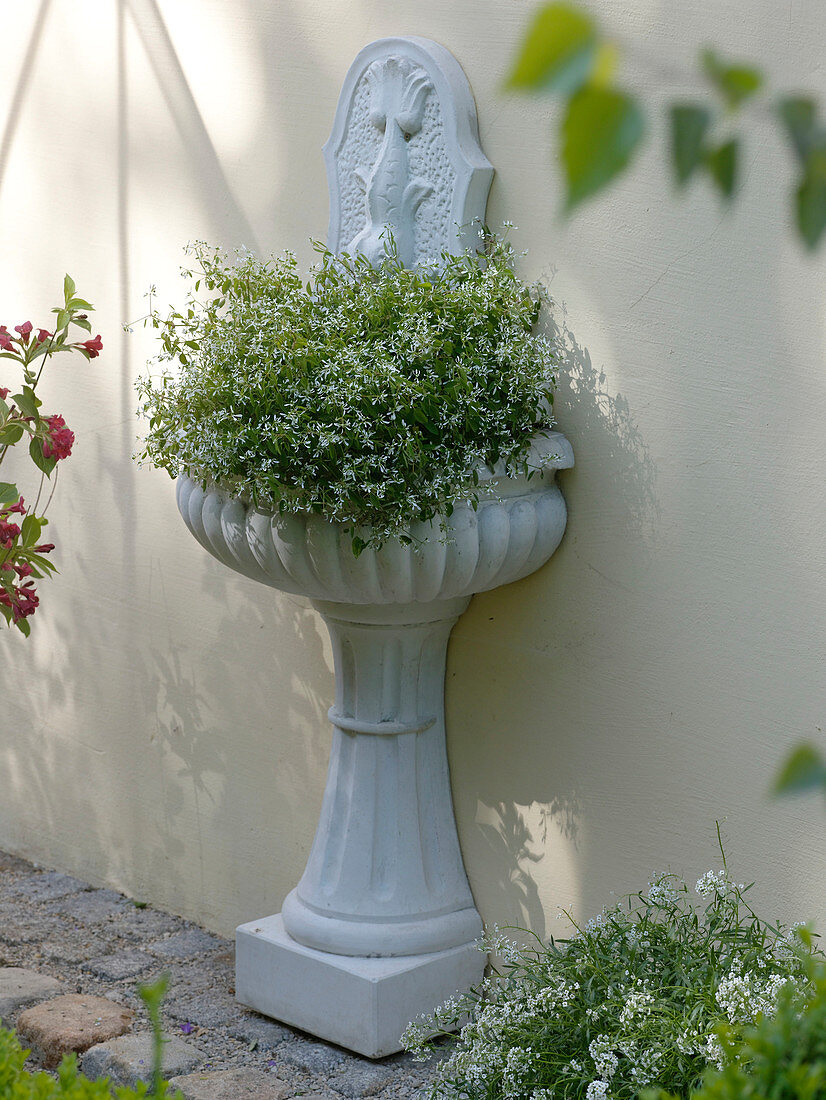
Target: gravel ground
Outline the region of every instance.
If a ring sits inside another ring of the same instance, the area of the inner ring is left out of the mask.
[[[239,1006],[234,999],[234,945],[178,917],[147,907],[141,907],[115,891],[95,888],[67,875],[41,869],[0,851],[0,966],[26,968],[62,981],[65,993],[99,994],[136,1010],[133,1032],[149,1031],[148,1018],[135,988],[168,972],[171,986],[164,1003],[164,1023],[167,1033],[181,1038],[204,1054],[200,1070],[225,1070],[249,1067],[289,1083],[291,1095],[333,1100],[371,1096],[381,1100],[409,1100],[425,1096],[434,1063],[416,1063],[407,1053],[374,1062],[317,1040]]]

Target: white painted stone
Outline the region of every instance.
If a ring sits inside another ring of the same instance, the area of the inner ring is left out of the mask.
[[[452,54],[438,43],[419,37],[391,37],[372,42],[358,54],[344,80],[331,136],[324,148],[330,194],[328,245],[333,252],[360,252],[376,263],[385,254],[385,232],[391,230],[402,262],[407,266],[437,258],[444,251],[457,253],[476,244],[494,170],[479,146],[475,104],[466,76]]]
[[[285,900],[282,914],[241,926],[236,939],[236,989],[239,1000],[258,1011],[375,1058],[397,1049],[406,1022],[481,979],[485,960],[472,944],[482,932],[461,859],[452,807],[445,743],[443,698],[445,654],[451,628],[474,593],[529,575],[552,555],[565,529],[566,510],[554,473],[574,463],[569,443],[556,432],[536,439],[532,452],[533,477],[487,476],[497,492],[474,510],[468,501],[458,500],[444,535],[437,524],[414,524],[410,530],[421,549],[394,542],[354,557],[347,530],[318,516],[281,516],[261,511],[214,485],[204,489],[185,476],[178,479],[178,506],[190,530],[220,561],[268,585],[309,596],[330,630],[336,670],[336,698],[330,713],[334,738],[320,823],[303,877]]]
[[[438,1003],[479,981],[485,961],[481,952],[471,944],[422,956],[394,958],[359,958],[328,954],[296,943],[285,931],[279,915],[241,925],[236,932],[237,959],[236,990],[240,1002],[313,1034],[374,1059],[402,1050],[400,1037],[412,1017],[431,1013]]]
[[[566,510],[554,473],[573,464],[572,448],[561,434],[547,431],[533,441],[529,462],[532,476],[506,477],[501,469],[479,471],[482,488],[491,490],[476,506],[461,498],[446,521],[410,524],[408,544],[394,541],[354,556],[351,531],[316,514],[281,515],[263,511],[219,486],[178,477],[177,504],[188,527],[205,548],[226,565],[266,585],[309,597],[328,625],[334,652],[336,679],[331,759],[320,821],[305,872],[278,914],[237,929],[236,992],[241,1003],[371,1057],[394,1053],[407,1022],[481,979],[485,962],[473,943],[482,931],[462,862],[453,812],[445,742],[443,697],[446,647],[451,629],[473,595],[528,575],[550,558],[565,530]],[[359,253],[378,263],[391,231],[402,263],[433,262],[443,251],[460,252],[477,241],[493,170],[479,147],[474,101],[462,69],[446,49],[424,38],[388,38],[363,48],[346,76],[325,157],[332,202],[328,243],[332,251]]]
[[[213,556],[238,572],[277,589],[325,601],[355,604],[424,604],[470,596],[528,576],[548,560],[561,540],[566,524],[566,505],[555,480],[555,471],[573,466],[571,444],[559,432],[547,432],[535,439],[531,460],[538,471],[531,477],[491,477],[489,470],[480,471],[480,483],[489,483],[500,499],[481,499],[476,511],[467,500],[458,500],[442,534],[438,521],[411,524],[407,533],[422,550],[389,541],[380,550],[366,549],[357,558],[352,554],[350,534],[345,527],[314,514],[281,516],[260,510],[216,485],[203,486],[182,474],[176,484],[178,508],[189,530]]]

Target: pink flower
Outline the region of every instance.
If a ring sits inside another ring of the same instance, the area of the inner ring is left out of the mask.
[[[39,329],[37,336],[37,343],[40,344],[45,342],[51,339],[53,334],[47,330],[43,329]]]
[[[0,519],[0,545],[6,549],[11,549],[14,541],[20,534],[20,528],[17,524]]]
[[[3,506],[0,510],[0,516],[6,516],[12,513],[17,513],[25,516],[26,510],[23,497],[21,496],[15,504]]]
[[[32,581],[27,581],[24,585],[20,586],[13,593],[11,605],[14,623],[33,614],[39,603],[39,598],[36,594]]]
[[[6,326],[0,326],[0,349],[8,351],[14,351],[13,337],[9,334]]]
[[[84,348],[88,353],[90,359],[97,357],[103,348],[101,337],[99,334],[97,336],[78,345],[78,347]]]
[[[45,458],[53,458],[57,461],[68,457],[71,453],[71,449],[75,438],[73,432],[66,427],[63,417],[58,414],[47,418],[49,433],[47,438],[43,443],[43,452]]]
[[[13,568],[19,577],[24,577],[32,574],[32,565],[27,561],[23,561],[14,565]]]
[[[5,400],[9,392],[8,388],[0,387],[0,399]]]
[[[42,544],[34,547],[34,552],[38,553],[43,554],[47,553],[51,551],[55,548],[55,544],[49,544]]]
[[[22,341],[24,344],[28,344],[30,335],[33,329],[32,322],[28,321],[20,325],[15,327],[15,331],[19,333]]]

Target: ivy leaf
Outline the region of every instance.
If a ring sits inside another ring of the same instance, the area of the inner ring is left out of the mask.
[[[711,177],[724,197],[729,200],[732,196],[736,182],[738,161],[738,143],[735,138],[710,151],[706,154],[705,163]]]
[[[826,160],[826,150],[817,150],[812,155],[805,174],[796,194],[796,212],[798,229],[808,248],[813,249],[817,246],[826,228]]]
[[[704,140],[711,121],[711,112],[706,108],[689,104],[674,104],[670,110],[671,126],[672,160],[678,185],[682,186],[688,181],[703,160],[704,154]]]
[[[787,97],[779,101],[777,108],[778,113],[799,159],[804,163],[810,152],[815,129],[817,110],[815,102],[811,98],[797,97]]]
[[[786,97],[778,103],[777,110],[803,170],[800,182],[795,197],[795,211],[798,230],[808,248],[815,249],[826,228],[826,131],[817,126],[817,106],[813,100],[803,97]]]
[[[803,744],[794,749],[784,762],[772,788],[774,794],[780,795],[805,792],[814,789],[826,790],[826,764],[817,749],[810,744]]]
[[[562,156],[567,182],[566,210],[570,210],[584,199],[598,191],[625,169],[644,132],[643,116],[635,101],[625,93],[613,89],[587,86],[571,97],[562,125]]]
[[[537,12],[531,24],[506,86],[512,89],[531,90],[548,90],[571,94],[583,85],[588,78],[594,59],[597,41],[594,23],[575,7],[566,3],[557,2],[546,5]]]
[[[725,65],[712,49],[705,49],[702,54],[702,65],[706,74],[729,108],[735,109],[762,88],[763,80],[761,72],[753,67],[738,65]]]

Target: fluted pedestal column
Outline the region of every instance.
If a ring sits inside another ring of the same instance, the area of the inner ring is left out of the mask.
[[[328,778],[318,829],[305,872],[284,903],[281,915],[238,929],[236,991],[240,1000],[254,1008],[373,1057],[397,1051],[402,1031],[413,1016],[431,1012],[437,1003],[480,980],[485,960],[474,945],[483,930],[464,871],[453,814],[445,744],[443,691],[446,649],[450,631],[469,600],[465,597],[411,605],[349,605],[313,600],[331,632],[336,672],[336,699],[329,713],[334,732]],[[329,994],[331,971],[343,995],[341,1016],[331,1009]],[[265,973],[276,942],[277,972]]]
[[[531,477],[494,476],[496,495],[473,504],[460,498],[442,524],[412,523],[404,545],[393,541],[353,557],[350,531],[314,514],[280,516],[260,510],[217,485],[205,487],[182,475],[178,482],[178,505],[185,522],[198,541],[224,564],[268,586],[308,596],[329,626],[336,663],[336,700],[332,708],[333,744],[321,819],[305,873],[277,915],[245,923],[237,929],[236,994],[242,1004],[374,1058],[395,1052],[407,1022],[481,979],[484,958],[473,944],[481,929],[462,864],[454,821],[445,747],[443,696],[445,654],[449,633],[473,594],[528,576],[552,555],[565,530],[566,510],[554,473],[574,464],[570,444],[556,432],[536,437],[528,460],[537,464]]]

